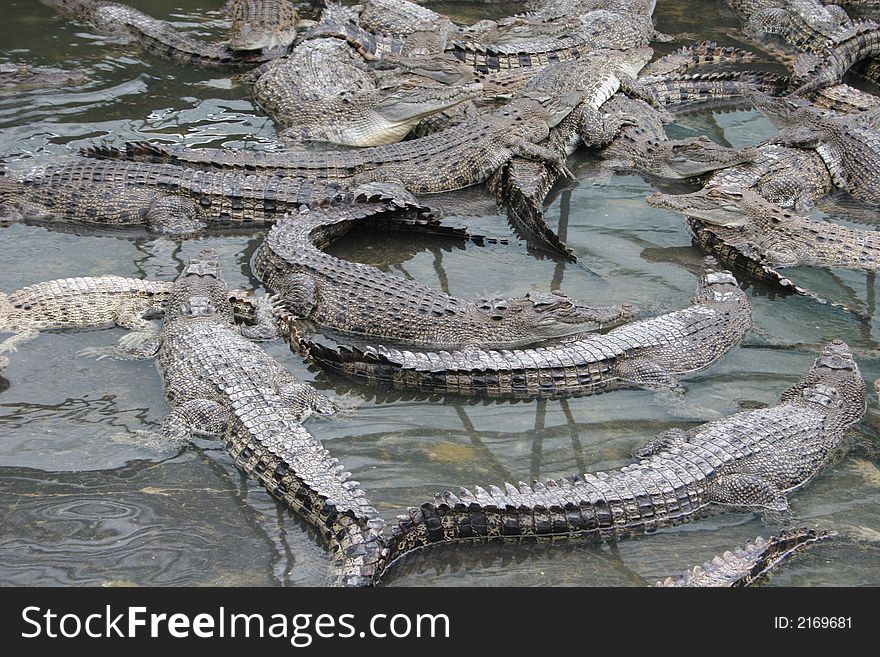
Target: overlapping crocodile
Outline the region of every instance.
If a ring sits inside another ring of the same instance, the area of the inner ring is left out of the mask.
[[[277,294],[289,312],[321,329],[360,340],[443,350],[475,346],[486,348],[511,347],[615,325],[634,318],[639,310],[631,304],[596,306],[578,302],[559,292],[548,293],[532,292],[522,297],[467,300],[455,298],[412,280],[384,273],[371,266],[340,260],[322,250],[356,225],[364,227],[443,232],[454,235],[467,233],[447,229],[417,206],[389,190],[383,200],[380,189],[376,203],[318,208],[280,219],[254,254],[251,265],[254,273],[271,290]]]
[[[482,87],[479,83],[447,85],[426,77],[395,71],[390,75],[379,76],[365,69],[362,57],[344,41],[326,38],[314,38],[300,43],[290,54],[267,65],[262,69],[252,88],[253,99],[285,128],[278,135],[284,140],[324,141],[353,146],[375,146],[399,141],[424,118],[481,95]]]
[[[292,158],[289,154],[208,149],[167,149],[152,145],[135,145],[125,151],[104,147],[89,149],[86,154],[104,158],[134,159],[149,162],[174,163],[154,166],[181,167],[187,177],[196,176],[200,168],[214,176],[241,175],[246,171],[254,171],[253,176],[273,174],[271,180],[286,180],[280,176],[299,176],[309,180],[315,179],[314,188],[348,186],[377,182],[395,183],[418,195],[459,189],[484,182],[514,155],[547,162],[565,171],[565,158],[540,144],[549,134],[550,113],[543,102],[524,98],[491,112],[479,115],[472,122],[410,141],[355,150],[306,153]],[[554,113],[564,112],[565,101],[554,103]],[[128,162],[116,166],[145,167],[141,162]],[[312,187],[301,180],[298,185],[310,191]]]
[[[853,228],[825,221],[817,221],[783,208],[767,200],[755,190],[731,186],[724,187],[708,186],[695,193],[677,195],[654,193],[648,199],[649,205],[670,209],[684,214],[695,232],[710,231],[720,241],[762,265],[774,267],[814,266],[871,271],[880,270],[880,232]],[[703,225],[695,228],[695,223]]]
[[[847,344],[835,339],[828,344],[805,375],[781,395],[778,405],[740,413],[686,430],[675,429],[660,433],[634,453],[640,460],[623,468],[514,486],[462,489],[457,494],[447,491],[400,517],[389,541],[388,563],[431,544],[473,540],[534,538],[579,535],[611,540],[696,520],[715,510],[754,511],[784,511],[790,508],[787,497],[811,481],[842,448],[847,431],[861,419],[865,411],[865,385]]]
[[[226,10],[232,22],[228,46],[233,50],[256,50],[283,53],[291,46],[296,36],[299,19],[298,13],[290,0],[230,0]]]
[[[0,343],[0,372],[9,364],[6,354],[11,353],[24,343],[37,337],[41,331],[68,329],[99,329],[118,326],[149,335],[153,332],[152,325],[145,317],[161,311],[171,290],[172,283],[136,279],[112,276],[82,277],[54,280],[32,285],[8,294],[0,293],[0,330],[16,334]]]
[[[120,347],[135,346],[155,336],[156,332],[150,320],[162,316],[173,286],[173,282],[144,280],[113,275],[81,277],[52,280],[34,284],[7,294],[0,292],[0,331],[15,333],[0,344],[0,372],[9,364],[6,354],[11,353],[24,343],[36,338],[42,331],[91,330],[118,327],[129,329],[132,333],[120,339]],[[251,339],[271,339],[275,334],[272,300],[266,297],[258,297],[240,290],[232,290],[229,296],[236,318],[243,322],[242,334]]]
[[[373,581],[384,549],[383,521],[355,480],[301,424],[312,413],[331,415],[337,411],[336,403],[300,381],[251,341],[232,322],[233,310],[215,251],[205,250],[184,268],[169,294],[161,336],[129,352],[140,359],[154,355],[164,380],[165,399],[174,407],[164,421],[162,431],[169,440],[184,441],[193,434],[213,436],[221,440],[237,466],[260,483],[287,508],[301,515],[327,542],[331,555],[330,584],[355,587]]]
[[[752,586],[766,578],[768,573],[794,554],[799,553],[835,535],[835,532],[819,531],[807,528],[784,531],[767,539],[760,536],[733,551],[727,551],[700,566],[696,566],[675,577],[668,577],[654,585],[660,587],[723,587],[728,588]]]
[[[679,377],[708,367],[739,343],[751,324],[751,305],[730,272],[714,271],[711,261],[690,307],[648,319],[631,322],[603,334],[578,335],[551,342],[547,346],[527,349],[488,350],[473,348],[448,352],[417,352],[381,346],[363,348],[330,347],[305,337],[295,317],[289,313],[281,313],[282,332],[300,353],[327,369],[362,383],[420,392],[498,398],[556,398],[589,395],[624,388],[659,388],[679,386]]]

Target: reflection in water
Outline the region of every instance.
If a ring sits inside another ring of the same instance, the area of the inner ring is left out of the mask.
[[[203,440],[183,450],[150,441],[168,411],[153,363],[77,358],[79,350],[115,343],[121,330],[41,335],[16,353],[0,381],[0,584],[316,585],[324,582],[328,556],[313,533],[234,467],[219,443]],[[754,306],[754,328],[740,347],[699,376],[687,378],[683,402],[671,405],[651,391],[624,391],[578,399],[513,403],[420,396],[362,387],[313,370],[279,340],[263,346],[297,375],[356,407],[350,418],[309,423],[311,430],[362,484],[386,521],[444,489],[615,468],[631,462],[631,449],[665,428],[691,426],[741,410],[770,404],[803,372],[820,344],[839,336],[853,347],[868,382],[880,376],[874,275],[803,268],[789,273],[800,285],[859,310],[861,316],[744,281]],[[648,208],[643,199],[659,184],[634,176],[600,177],[590,156],[572,158],[580,186],[561,190],[547,214],[581,261],[575,265],[530,251],[513,237],[491,196],[480,189],[440,199],[450,223],[510,242],[487,246],[418,234],[353,231],[331,247],[333,255],[391,270],[459,297],[513,296],[550,288],[601,305],[632,301],[651,315],[682,308],[691,299],[703,254],[693,246],[680,215]],[[247,87],[218,73],[163,62],[129,47],[87,37],[37,3],[17,3],[7,10],[0,31],[8,51],[35,64],[84,69],[90,79],[81,86],[0,96],[0,158],[15,169],[71,156],[93,142],[156,139],[180,144],[262,149],[276,147],[274,126],[249,100]],[[752,514],[725,514],[610,546],[575,540],[509,545],[466,545],[425,551],[399,564],[383,582],[390,585],[646,585],[780,527],[779,520]],[[0,287],[7,292],[41,280],[108,273],[172,281],[190,256],[207,247],[217,249],[230,287],[257,288],[248,263],[263,234],[213,232],[192,240],[131,234],[104,235],[18,224],[0,229]],[[793,498],[791,523],[838,530],[844,537],[794,560],[770,580],[770,585],[880,585],[880,518],[878,513],[876,401],[872,396],[857,455],[844,458]],[[753,110],[687,116],[669,127],[670,135],[707,134],[720,143],[752,144],[776,135],[771,125]],[[717,17],[717,5],[692,0],[658,5],[658,29],[667,33],[694,32],[733,46],[734,16]],[[208,37],[224,29],[217,15],[188,0],[150,3],[149,11]],[[665,191],[690,191],[687,185],[664,185]],[[681,44],[657,44],[668,51]]]

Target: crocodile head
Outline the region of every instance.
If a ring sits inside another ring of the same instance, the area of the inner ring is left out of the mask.
[[[563,336],[578,332],[596,330],[616,325],[634,319],[641,312],[638,307],[629,303],[624,303],[607,306],[592,306],[577,301],[558,291],[548,293],[538,292],[530,292],[521,299],[509,300],[511,310],[515,312],[517,304],[523,308],[523,321],[529,321],[533,337],[540,339]]]
[[[284,130],[280,136],[284,139],[302,139],[314,141],[324,141],[353,146],[374,146],[398,142],[423,118],[440,112],[481,95],[482,85],[477,83],[451,87],[435,83],[425,84],[405,80],[387,83],[378,89],[365,92],[345,92],[340,94],[322,111],[314,113],[295,127]]]
[[[232,318],[232,306],[229,300],[228,288],[219,265],[218,254],[211,248],[202,251],[186,265],[176,281],[166,308],[166,322],[187,318],[203,318],[218,317],[231,322]]]
[[[696,219],[714,225],[732,228],[745,225],[748,221],[744,208],[744,191],[740,187],[728,186],[709,186],[691,194],[674,195],[655,192],[646,199],[648,204],[654,207],[660,207],[676,211],[690,218]]]
[[[425,85],[417,81],[406,80],[399,83],[393,83],[386,87],[380,87],[383,96],[372,110],[390,124],[403,123],[411,126],[427,116],[440,112],[468,100],[479,98],[482,91],[482,85],[478,83],[465,84],[460,86],[433,85]]]
[[[786,391],[781,398],[783,402],[799,400],[818,406],[827,417],[826,427],[847,427],[858,422],[864,413],[866,405],[866,392],[859,368],[848,345],[840,339],[834,339],[826,345],[808,373],[797,383]]]
[[[733,149],[717,144],[707,137],[701,136],[680,140],[652,140],[644,146],[647,173],[670,179],[685,179],[754,160],[757,154],[754,148]]]

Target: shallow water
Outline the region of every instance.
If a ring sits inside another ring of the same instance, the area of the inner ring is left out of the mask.
[[[122,330],[42,335],[16,352],[0,386],[0,584],[85,585],[314,585],[323,583],[328,557],[313,535],[235,468],[220,445],[204,439],[184,450],[170,449],[154,436],[168,408],[162,397],[161,380],[151,362],[96,361],[78,354],[83,349],[114,343]],[[809,367],[821,343],[838,336],[851,344],[868,383],[880,376],[874,278],[860,273],[805,269],[790,273],[797,283],[861,310],[863,317],[798,297],[775,297],[749,287],[756,323],[744,342],[713,367],[686,380],[687,393],[679,402],[648,391],[629,391],[565,401],[475,403],[463,399],[401,400],[349,385],[310,368],[281,341],[266,344],[266,349],[298,375],[357,407],[347,420],[310,421],[308,427],[358,479],[386,520],[444,488],[532,479],[622,466],[634,446],[670,426],[688,427],[758,405],[770,404]],[[0,95],[0,157],[12,168],[69,157],[79,148],[101,140],[164,139],[194,145],[265,148],[274,146],[274,125],[250,102],[247,90],[222,73],[179,66],[86,32],[30,0],[4,3],[0,60],[84,69],[90,81],[76,87]],[[577,266],[534,255],[511,236],[505,217],[460,218],[479,233],[509,237],[509,244],[484,247],[398,235],[357,232],[334,247],[334,254],[379,266],[464,297],[556,289],[600,303],[636,302],[652,315],[685,306],[693,294],[700,259],[678,214],[650,208],[643,199],[656,187],[636,176],[605,176],[586,155],[575,164],[581,184],[561,195],[548,212],[581,260]],[[429,551],[400,565],[383,580],[389,585],[643,585],[780,527],[801,524],[839,531],[843,536],[791,562],[770,579],[769,585],[880,585],[880,480],[876,452],[857,448],[792,497],[792,518],[726,514],[601,548],[576,540],[521,546],[479,545]],[[14,224],[0,230],[0,289],[5,291],[57,277],[112,274],[172,280],[188,257],[209,246],[218,250],[230,286],[255,287],[247,264],[261,236],[212,236],[191,240],[77,235]],[[693,1],[657,4],[658,29],[735,43],[737,22],[714,2]],[[735,145],[754,143],[775,134],[771,125],[754,111],[688,115],[669,128],[671,135],[700,134]],[[130,3],[202,36],[219,37],[224,28],[219,2],[141,1]],[[857,437],[877,446],[877,404],[873,396]],[[482,7],[470,7],[468,19],[479,17]],[[457,2],[443,9],[465,11]]]

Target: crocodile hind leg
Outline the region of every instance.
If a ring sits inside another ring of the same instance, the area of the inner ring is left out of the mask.
[[[775,486],[763,478],[748,474],[732,473],[718,476],[710,485],[708,492],[710,500],[714,503],[739,509],[746,509],[758,511],[788,511],[788,503],[784,494]]]
[[[156,306],[144,307],[143,301],[130,300],[122,302],[117,306],[114,315],[114,321],[117,326],[128,329],[132,332],[122,337],[117,344],[124,350],[136,350],[149,341],[157,339],[159,334],[151,322],[143,318],[146,313],[161,310]]]
[[[651,440],[633,450],[633,455],[638,458],[647,458],[668,449],[684,445],[688,440],[687,432],[679,428],[673,428],[658,434]]]
[[[150,205],[146,213],[146,224],[152,231],[165,234],[185,234],[199,231],[205,228],[207,224],[203,212],[195,200],[185,197],[160,194]]]
[[[302,273],[291,273],[285,275],[280,279],[269,282],[270,287],[275,290],[282,299],[287,310],[300,319],[308,318],[317,306],[318,294],[317,285],[313,277]]]
[[[591,108],[585,108],[579,111],[580,116],[578,120],[578,133],[585,146],[589,148],[602,148],[614,140],[623,126],[636,123],[634,118],[627,116],[610,114]]]
[[[194,436],[218,437],[223,435],[230,424],[231,418],[230,412],[217,402],[206,399],[191,399],[173,409],[163,421],[162,430],[163,437],[175,443],[183,444],[187,442]]]

